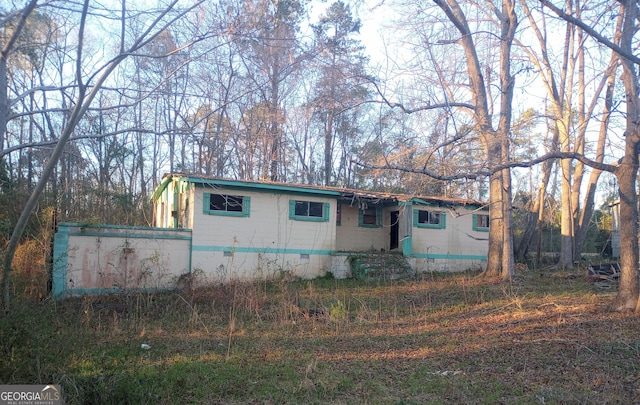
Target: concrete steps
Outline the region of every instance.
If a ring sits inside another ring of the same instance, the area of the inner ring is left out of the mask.
[[[416,274],[403,255],[391,253],[356,253],[349,256],[349,260],[351,267],[351,273],[354,278],[359,279],[379,279],[388,280],[412,277]]]

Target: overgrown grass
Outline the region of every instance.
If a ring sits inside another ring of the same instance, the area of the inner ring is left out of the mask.
[[[522,272],[511,284],[495,283],[467,274],[425,276],[421,279],[386,282],[323,279],[311,281],[288,280],[208,286],[167,293],[74,298],[63,301],[14,301],[12,312],[0,323],[0,384],[61,383],[68,404],[117,403],[148,404],[201,403],[413,403],[417,404],[440,403],[640,403],[640,324],[636,315],[610,312],[607,307],[616,292],[561,273]],[[141,349],[142,342],[152,349]]]

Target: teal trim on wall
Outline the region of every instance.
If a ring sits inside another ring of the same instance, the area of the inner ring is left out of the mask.
[[[54,236],[54,252],[52,274],[52,295],[54,299],[63,297],[66,289],[66,284],[68,261],[69,227],[64,224],[58,224],[58,230]]]
[[[402,251],[403,255],[407,256],[411,256],[413,252],[413,241],[412,237],[413,233],[412,220],[413,212],[411,207],[413,206],[413,201],[406,201],[404,202],[399,202],[398,206],[402,208],[403,224],[406,229],[405,230],[406,235],[401,238],[402,244]]]
[[[378,206],[376,208],[376,224],[365,224],[364,221],[364,210],[360,209],[359,210],[358,226],[364,228],[378,228],[382,227],[382,207]]]
[[[209,210],[210,204],[210,199],[211,193],[205,193],[207,192],[203,193],[203,214],[208,215],[210,212],[210,208]]]
[[[403,239],[402,244],[402,251],[403,255],[407,256],[411,256],[413,251],[412,246],[412,239],[411,237],[407,237]]]
[[[487,260],[487,255],[474,255],[452,254],[445,254],[423,253],[413,254],[413,256],[417,258],[428,259],[441,259],[462,260]]]
[[[322,203],[323,205],[323,217],[304,216],[296,215],[295,213],[296,205],[296,201],[304,201],[309,202],[305,200],[289,200],[289,219],[299,221],[322,222],[328,222],[330,218],[330,203],[326,202]]]
[[[236,180],[210,179],[205,179],[194,177],[184,177],[185,180],[195,184],[218,186],[223,186],[232,189],[252,190],[266,192],[274,192],[274,191],[308,195],[339,196],[340,192],[333,190],[327,190],[310,188],[287,185],[267,183],[235,181]]]
[[[140,288],[125,288],[119,287],[113,288],[81,288],[71,289],[65,290],[64,294],[57,298],[63,298],[75,296],[92,295],[98,295],[131,293],[132,291],[147,292],[151,292],[164,291],[174,289],[174,286],[166,286],[168,287]]]
[[[489,232],[489,227],[481,227],[477,225],[478,217],[478,216],[483,215],[488,217],[488,213],[486,214],[473,214],[472,219],[472,228],[474,231],[483,232]]]
[[[101,232],[97,230],[89,231],[70,231],[69,229],[68,234],[70,236],[81,236],[104,237],[112,237],[134,239],[147,239],[170,240],[190,240],[192,239],[191,235],[157,235],[130,233]],[[163,230],[172,229],[170,228],[166,228]]]
[[[290,220],[294,220],[296,218],[295,213],[296,200],[289,200],[289,212],[288,210],[289,218]]]
[[[446,212],[437,210],[432,210],[430,209],[426,210],[414,209],[413,216],[413,223],[414,227],[420,228],[439,229],[446,229]],[[419,220],[419,211],[426,211],[435,212],[437,211],[440,215],[440,223],[436,224],[420,223]]]
[[[322,255],[331,255],[335,252],[332,250],[308,249],[271,248],[244,247],[230,246],[220,246],[198,245],[194,245],[192,248],[192,252],[226,252],[249,253],[262,253],[285,254],[299,254]]]
[[[420,205],[430,207],[434,206],[436,207],[440,205],[430,202],[428,202],[416,197],[415,197],[411,200],[414,202]]]
[[[187,233],[191,233],[191,230],[187,228],[182,228],[176,229],[161,227],[131,226],[121,225],[97,224],[80,223],[72,222],[63,222],[59,224],[59,227],[65,227],[69,228],[74,227],[78,227],[82,228],[86,230],[91,229],[116,229],[135,230],[158,231],[165,231],[175,233],[182,232]]]
[[[206,215],[227,216],[238,217],[250,217],[250,202],[251,198],[248,196],[244,196],[240,195],[237,197],[242,197],[242,212],[225,211],[217,210],[210,210],[211,195],[214,193],[208,193],[204,192],[203,195],[203,213]],[[220,193],[217,195],[228,195],[225,193]]]

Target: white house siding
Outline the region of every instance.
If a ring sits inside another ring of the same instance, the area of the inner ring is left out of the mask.
[[[98,226],[62,223],[58,227],[54,242],[53,295],[58,298],[70,295],[78,295],[90,293],[118,292],[127,289],[156,289],[174,286],[179,276],[190,271],[190,253],[191,233],[188,231],[138,227]]]
[[[469,269],[482,269],[486,263],[488,240],[488,232],[473,230],[473,212],[463,208],[442,211],[446,213],[446,227],[442,229],[422,228],[414,226],[412,237],[412,251],[415,258],[415,271],[463,271]],[[417,209],[430,209],[425,207],[413,207]]]
[[[193,225],[192,265],[194,269],[201,269],[210,279],[223,281],[233,279],[271,278],[285,272],[304,278],[311,278],[323,275],[330,270],[331,263],[330,256],[335,249],[336,229],[335,219],[336,203],[334,199],[315,196],[227,189],[223,188],[219,189],[196,187],[193,207],[196,218]],[[211,215],[204,212],[204,193],[215,193],[250,197],[250,208],[248,216]],[[328,221],[307,221],[290,219],[289,212],[290,200],[300,200],[324,203],[328,203],[329,211]]]
[[[343,203],[341,207],[341,223],[337,226],[336,235],[336,249],[339,251],[349,251],[354,252],[375,251],[388,250],[389,246],[389,210],[383,210],[382,215],[382,222],[383,226],[375,227],[364,227],[359,225],[359,216],[360,214],[358,206],[351,206]]]

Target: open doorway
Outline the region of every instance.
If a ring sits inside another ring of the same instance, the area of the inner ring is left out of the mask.
[[[399,211],[391,211],[390,214],[390,250],[398,249],[399,245]]]

